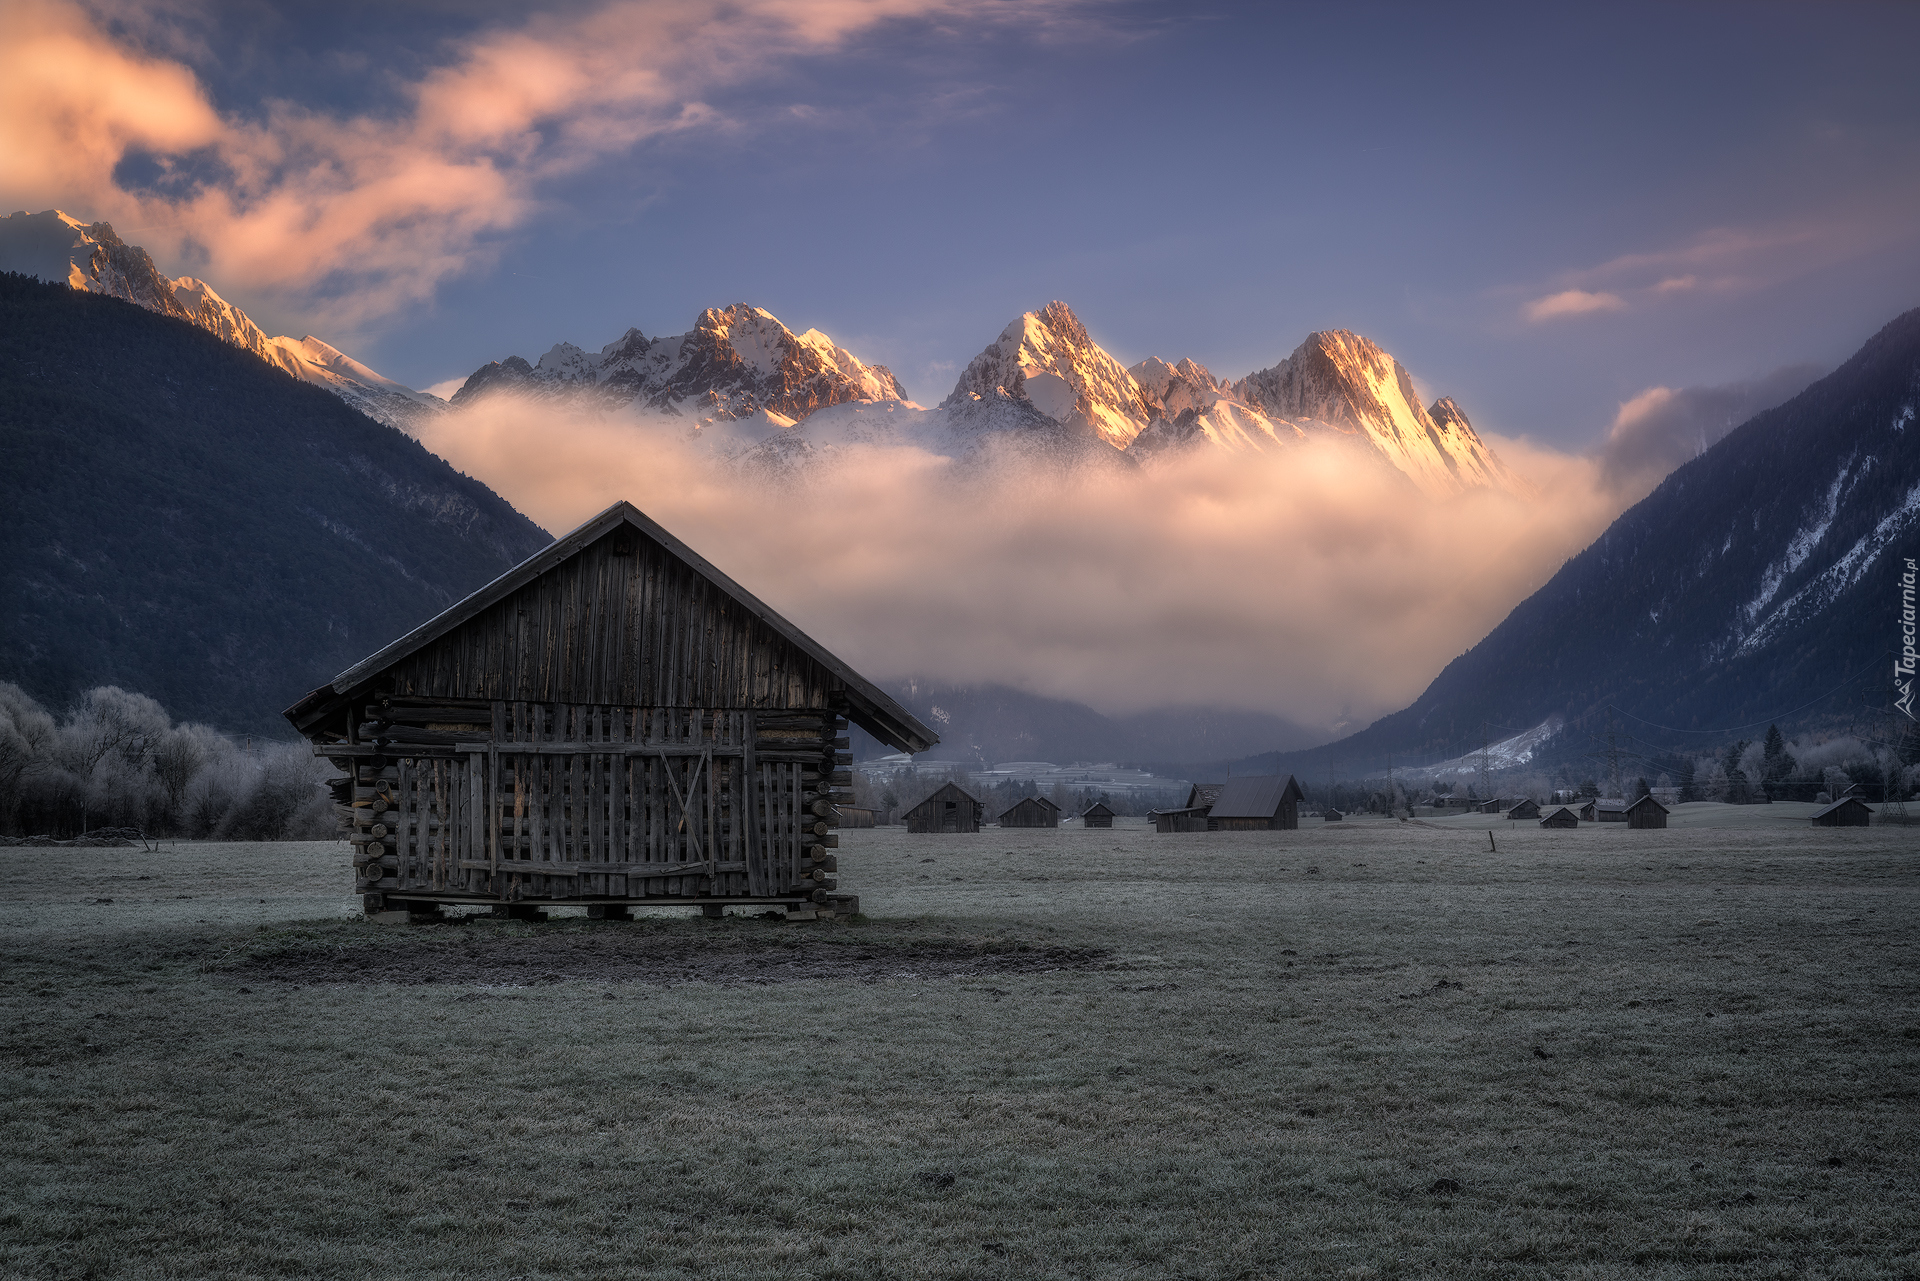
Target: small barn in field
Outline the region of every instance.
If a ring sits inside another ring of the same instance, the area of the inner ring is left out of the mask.
[[[699,904],[717,916],[728,903],[824,902],[835,885],[837,805],[851,802],[847,728],[849,721],[903,752],[924,751],[937,737],[882,691],[634,507],[622,501],[299,701],[286,717],[341,772],[332,792],[366,910],[430,910],[438,903],[494,904],[528,912],[543,904],[585,904],[594,915],[621,914],[629,904]]]
[[[1002,812],[997,821],[1002,828],[1058,828],[1060,807],[1047,798],[1035,796],[1022,799]]]
[[[908,833],[921,834],[977,833],[982,825],[983,803],[958,784],[949,781],[904,813],[903,819]]]
[[[835,808],[840,817],[841,826],[848,828],[872,828],[876,826],[876,812],[870,808],[836,804]]]
[[[1517,802],[1506,811],[1506,817],[1511,820],[1539,819],[1541,811],[1538,803],[1529,798],[1523,798]]]
[[[1331,822],[1344,821],[1344,814],[1336,808],[1329,807],[1323,811],[1322,817],[1325,822]]]
[[[1608,822],[1627,822],[1627,803],[1619,799],[1600,799],[1593,802],[1594,818],[1589,821]]]
[[[1150,816],[1158,833],[1207,831],[1207,815],[1225,784],[1219,783],[1195,783],[1190,788],[1189,794],[1182,808],[1165,811],[1154,811]]]
[[[1579,819],[1575,811],[1564,805],[1557,808],[1540,820],[1540,826],[1547,828],[1578,828]]]
[[[1625,817],[1630,829],[1665,829],[1670,810],[1651,795],[1645,795],[1625,806]]]
[[[1298,826],[1298,807],[1305,794],[1292,775],[1284,776],[1243,776],[1229,779],[1211,807],[1207,822],[1209,831],[1262,830],[1295,830]]]
[[[1870,826],[1872,811],[1859,797],[1845,794],[1842,798],[1827,805],[1814,812],[1811,818],[1812,824],[1820,826]]]
[[[1487,815],[1500,815],[1507,807],[1507,802],[1497,798],[1491,798],[1484,801],[1477,802],[1475,806],[1475,812]]]
[[[1112,828],[1115,814],[1105,803],[1096,802],[1083,811],[1080,816],[1085,828]]]

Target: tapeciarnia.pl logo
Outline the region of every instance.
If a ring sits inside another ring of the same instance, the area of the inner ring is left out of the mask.
[[[1911,719],[1920,720],[1915,714],[1913,680],[1916,668],[1916,560],[1908,557],[1905,561],[1906,569],[1901,576],[1901,618],[1902,647],[1894,668],[1894,683],[1898,697],[1895,705]]]

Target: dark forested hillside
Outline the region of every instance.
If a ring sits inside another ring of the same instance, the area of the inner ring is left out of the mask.
[[[306,692],[546,544],[548,536],[481,483],[462,475],[406,437],[193,326],[125,303],[14,275],[0,275],[0,675],[52,706],[64,706],[87,687],[112,683],[156,697],[173,715],[236,730],[285,735],[279,711]]]
[[[1613,708],[1620,728],[1646,741],[1676,745],[1697,742],[1687,732],[1778,721],[1782,728],[1885,729],[1894,651],[1899,647],[1898,575],[1920,546],[1920,309],[1888,324],[1844,365],[1785,404],[1756,416],[1673,474],[1472,649],[1448,665],[1413,706],[1383,719],[1334,748],[1349,765],[1376,768],[1390,750],[1401,764],[1444,759],[1480,748],[1485,724],[1494,739],[1564,716],[1583,751]],[[1260,757],[1263,766],[1324,766],[1327,749]]]

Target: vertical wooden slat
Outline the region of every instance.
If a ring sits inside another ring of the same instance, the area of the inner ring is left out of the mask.
[[[741,761],[741,795],[736,798],[737,813],[736,824],[741,830],[747,866],[748,894],[764,895],[759,835],[761,828],[757,814],[761,782],[755,749],[757,728],[755,712],[748,710],[742,714],[740,731],[743,750]]]

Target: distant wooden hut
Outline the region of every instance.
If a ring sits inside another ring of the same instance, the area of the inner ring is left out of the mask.
[[[1669,809],[1649,794],[1641,797],[1627,805],[1624,812],[1629,827],[1633,829],[1664,829],[1667,825]]]
[[[1839,799],[1814,812],[1811,818],[1812,824],[1820,826],[1870,826],[1872,811],[1858,796],[1844,795]]]
[[[1325,822],[1331,822],[1344,821],[1344,814],[1336,808],[1329,807],[1323,811],[1322,817]]]
[[[1627,822],[1627,802],[1617,799],[1602,799],[1594,801],[1595,822]]]
[[[849,828],[872,828],[876,826],[876,811],[870,808],[843,805],[835,807],[841,821],[841,826]]]
[[[1060,808],[1046,797],[1025,797],[999,814],[997,822],[1002,828],[1058,828]]]
[[[1475,806],[1475,812],[1486,815],[1497,815],[1502,813],[1507,806],[1506,802],[1498,798],[1492,798],[1478,802]]]
[[[924,834],[977,833],[981,827],[983,808],[982,802],[956,783],[948,782],[904,813],[903,820],[909,833]]]
[[[439,903],[489,904],[526,914],[545,904],[582,904],[595,914],[622,914],[628,904],[695,903],[718,915],[728,903],[824,902],[834,885],[836,804],[852,801],[847,721],[902,751],[921,751],[938,740],[899,704],[635,508],[622,501],[300,700],[285,715],[344,775],[332,787],[366,911],[431,910]]]
[[[1225,785],[1221,783],[1194,783],[1184,804],[1180,809],[1150,812],[1156,831],[1161,833],[1206,831],[1208,815],[1212,805]]]
[[[1229,779],[1212,805],[1207,821],[1209,831],[1260,830],[1295,830],[1298,826],[1298,805],[1305,795],[1294,777],[1289,776],[1243,776]]]
[[[1522,798],[1506,811],[1506,817],[1510,820],[1516,820],[1538,819],[1541,813],[1539,805],[1530,798]]]
[[[1106,804],[1095,802],[1080,814],[1084,828],[1109,828],[1113,827],[1114,813]]]
[[[1596,822],[1596,806],[1597,802],[1594,798],[1578,803],[1573,807],[1579,820],[1587,822]]]
[[[1540,820],[1540,825],[1544,828],[1577,828],[1580,820],[1574,810],[1563,804]]]

